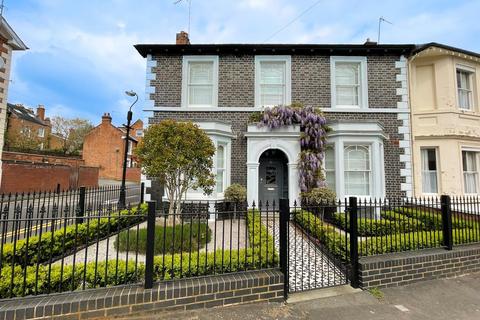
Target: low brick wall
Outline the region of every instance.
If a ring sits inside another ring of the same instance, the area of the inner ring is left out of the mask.
[[[167,310],[186,310],[239,304],[257,301],[263,301],[278,302],[283,301],[283,275],[278,270],[267,270],[265,271],[255,271],[224,275],[169,281],[156,284],[153,289],[143,289],[140,285],[118,287],[36,297],[11,299],[0,303],[0,319],[40,319],[44,318],[55,319],[99,319],[148,312]]]
[[[381,288],[405,285],[420,281],[444,278],[449,278],[480,271],[480,244],[455,247],[451,252],[444,249],[429,249],[400,253],[360,258],[360,286],[365,289],[376,287]]]

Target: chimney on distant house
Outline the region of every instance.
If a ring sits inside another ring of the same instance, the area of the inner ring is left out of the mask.
[[[181,31],[180,32],[176,34],[176,44],[179,45],[189,45],[190,43],[189,36],[187,32]]]
[[[44,119],[45,121],[45,109],[44,105],[39,104],[37,108],[36,115],[39,119],[43,121]]]
[[[102,117],[102,124],[111,124],[112,119],[110,113],[104,113],[104,115]]]

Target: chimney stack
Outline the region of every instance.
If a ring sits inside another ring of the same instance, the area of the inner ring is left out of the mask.
[[[180,32],[176,34],[176,44],[179,45],[189,45],[190,43],[189,36],[187,32],[181,31]]]
[[[45,109],[44,105],[39,104],[37,108],[36,115],[39,119],[43,121],[44,119],[45,121]]]
[[[111,124],[112,119],[110,115],[110,113],[104,113],[104,115],[102,117],[102,124]]]
[[[377,42],[373,41],[369,38],[368,37],[364,44],[366,46],[370,46],[368,45],[372,46],[377,45]]]

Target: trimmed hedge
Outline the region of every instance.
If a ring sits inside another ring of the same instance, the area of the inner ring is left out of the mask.
[[[190,252],[190,250],[195,251],[202,247],[211,240],[212,232],[206,223],[187,223],[174,226],[165,226],[156,225],[155,230],[154,253],[156,254],[171,253],[169,254],[180,253],[184,251]],[[140,253],[145,254],[147,245],[147,228],[142,228],[138,230],[123,231],[119,235],[118,240],[115,240],[114,247],[123,253],[128,250]]]
[[[433,211],[424,211],[419,208],[408,208],[402,207],[393,209],[393,211],[406,216],[410,218],[416,219],[420,221],[424,224],[426,230],[442,230],[442,218],[441,213]],[[457,229],[472,228],[478,226],[478,224],[469,222],[462,218],[457,216],[452,216],[452,228]]]
[[[43,232],[41,236],[32,236],[27,239],[18,240],[15,245],[13,242],[4,245],[2,255],[2,263],[26,265],[32,265],[38,263],[43,263],[55,258],[72,253],[81,246],[89,244],[100,238],[111,235],[116,231],[127,227],[141,221],[146,214],[148,209],[146,203],[128,210],[122,210],[117,213],[112,213],[109,218],[90,218],[86,222],[70,225],[65,227],[61,226],[59,230],[53,231]],[[131,217],[131,216],[139,215],[139,217]]]
[[[161,280],[218,274],[232,272],[274,267],[278,265],[278,256],[274,249],[274,241],[267,228],[261,221],[260,213],[251,211],[247,215],[247,229],[249,233],[249,248],[238,250],[219,250],[212,252],[186,252],[172,255],[156,256],[154,260],[154,280]],[[143,281],[145,268],[144,263],[139,263],[135,266],[134,261],[126,262],[122,260],[109,260],[107,266],[106,262],[92,262],[75,266],[75,273],[71,265],[40,265],[23,267],[17,264],[13,269],[13,277],[12,296],[18,296],[70,291],[82,289],[85,276],[85,288],[105,287],[130,283],[138,283]],[[10,286],[12,275],[12,265],[4,265],[0,277],[0,298],[10,298]],[[23,286],[25,282],[25,292]]]
[[[348,237],[344,234],[339,233],[335,226],[325,223],[313,214],[305,210],[294,212],[294,221],[300,225],[306,232],[318,240],[325,246],[329,253],[342,262],[347,262],[350,260],[349,245]]]

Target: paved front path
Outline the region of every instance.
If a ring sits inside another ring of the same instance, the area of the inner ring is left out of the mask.
[[[292,221],[289,226],[289,279],[290,291],[299,291],[341,285],[346,283],[346,279],[344,274],[340,269],[336,267],[330,259],[309,240],[307,236],[302,233],[301,229],[295,227]],[[279,250],[279,226],[278,219],[270,219],[264,222],[268,227],[271,234],[274,235],[276,249]]]
[[[437,320],[480,320],[480,273],[455,279],[426,281],[412,285],[382,290],[383,298],[377,299],[366,291],[352,294],[287,304],[272,304],[262,303],[187,312],[173,312],[127,318],[129,320],[153,320],[176,319],[202,320],[219,319],[243,320],[298,319],[338,320]]]

